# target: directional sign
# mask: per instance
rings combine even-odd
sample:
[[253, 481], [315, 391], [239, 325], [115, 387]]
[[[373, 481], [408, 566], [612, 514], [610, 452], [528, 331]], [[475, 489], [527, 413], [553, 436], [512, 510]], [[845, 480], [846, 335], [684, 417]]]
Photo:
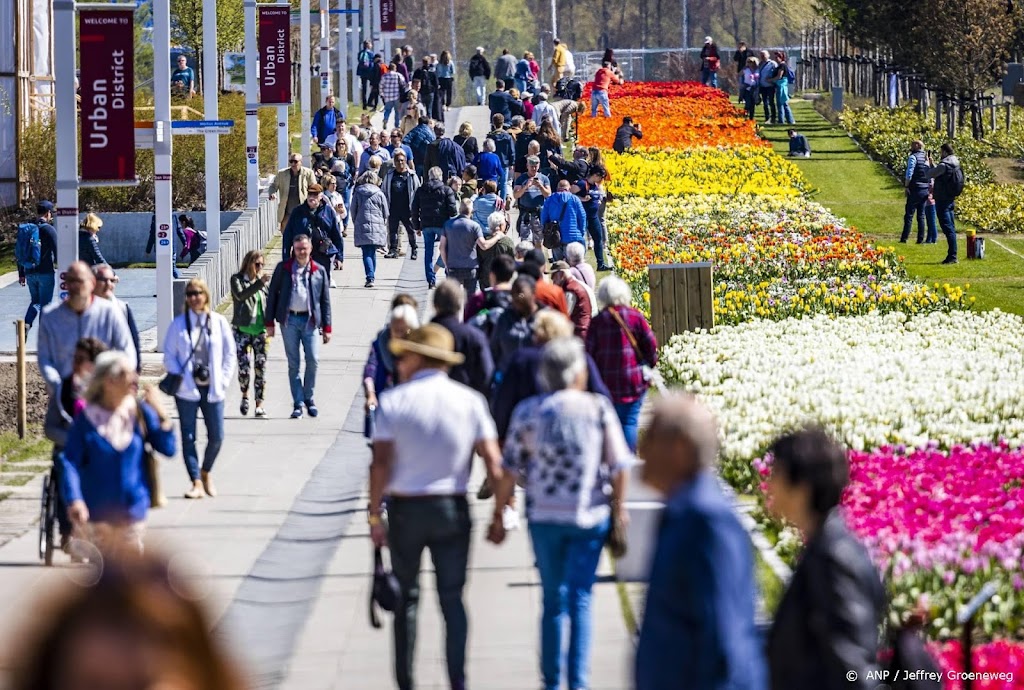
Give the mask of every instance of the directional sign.
[[234, 125], [234, 120], [178, 120], [171, 123], [172, 130], [172, 134], [177, 135], [218, 134], [230, 134]]

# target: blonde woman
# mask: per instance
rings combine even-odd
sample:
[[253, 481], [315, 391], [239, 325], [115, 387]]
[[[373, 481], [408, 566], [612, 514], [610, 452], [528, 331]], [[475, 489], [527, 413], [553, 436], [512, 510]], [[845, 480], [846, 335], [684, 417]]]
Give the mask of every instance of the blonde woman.
[[90, 267], [108, 263], [101, 253], [97, 235], [104, 222], [96, 214], [88, 213], [83, 220], [78, 231], [78, 247], [79, 259], [89, 265]]
[[85, 407], [76, 417], [68, 433], [67, 443], [60, 459], [62, 470], [62, 490], [68, 505], [68, 516], [82, 535], [104, 553], [125, 549], [141, 551], [145, 521], [151, 502], [151, 488], [145, 459], [147, 442], [157, 453], [172, 457], [176, 451], [173, 428], [154, 389], [148, 387], [142, 402], [136, 400], [138, 380], [133, 361], [121, 351], [108, 351], [97, 354], [92, 376], [84, 394]]
[[[192, 485], [184, 496], [191, 499], [202, 498], [204, 490], [209, 497], [217, 496], [211, 476], [212, 469], [223, 442], [224, 432], [224, 402], [228, 385], [233, 376], [236, 363], [236, 353], [230, 325], [224, 317], [211, 310], [211, 296], [205, 281], [195, 277], [186, 284], [184, 312], [172, 321], [164, 343], [164, 365], [167, 373], [181, 376], [181, 384], [174, 396], [180, 420], [183, 456]], [[197, 414], [201, 409], [203, 414], [208, 440], [201, 472], [196, 447]]]
[[232, 327], [238, 364], [238, 378], [242, 395], [240, 411], [244, 417], [249, 411], [250, 360], [249, 353], [251, 349], [255, 375], [253, 390], [255, 401], [255, 417], [263, 418], [267, 415], [263, 406], [265, 387], [265, 374], [267, 355], [267, 336], [265, 324], [265, 311], [271, 274], [264, 272], [265, 258], [259, 250], [251, 250], [245, 255], [239, 272], [232, 277], [230, 282], [233, 305]]
[[404, 136], [414, 129], [419, 123], [419, 118], [426, 115], [425, 109], [419, 103], [418, 99], [414, 93], [410, 93], [408, 102], [404, 105], [403, 116], [400, 122], [400, 128]]
[[457, 135], [452, 138], [454, 142], [463, 148], [467, 161], [472, 161], [479, 151], [477, 139], [473, 135], [473, 128], [470, 122], [467, 121], [460, 124], [459, 130]]

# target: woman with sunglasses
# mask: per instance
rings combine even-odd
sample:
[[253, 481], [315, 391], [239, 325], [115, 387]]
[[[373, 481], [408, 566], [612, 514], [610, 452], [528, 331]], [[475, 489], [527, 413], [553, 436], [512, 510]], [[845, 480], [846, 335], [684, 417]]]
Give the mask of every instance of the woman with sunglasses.
[[[183, 456], [192, 485], [183, 495], [191, 500], [201, 498], [204, 492], [211, 497], [216, 497], [216, 490], [212, 481], [211, 472], [224, 439], [224, 402], [228, 385], [232, 378], [236, 362], [235, 345], [227, 319], [211, 309], [210, 291], [203, 279], [193, 278], [186, 284], [184, 312], [172, 321], [164, 342], [164, 365], [168, 374], [182, 377], [175, 398], [180, 421]], [[207, 443], [201, 472], [196, 447], [197, 414], [202, 410], [207, 434]]]
[[271, 275], [264, 272], [265, 260], [260, 250], [251, 250], [245, 255], [239, 272], [230, 279], [233, 304], [232, 329], [236, 346], [236, 354], [238, 362], [238, 377], [242, 395], [240, 411], [244, 417], [249, 411], [249, 386], [251, 375], [249, 353], [251, 349], [255, 373], [253, 389], [255, 400], [255, 417], [264, 418], [266, 413], [263, 407], [265, 384], [265, 373], [267, 357], [267, 337], [264, 315]]

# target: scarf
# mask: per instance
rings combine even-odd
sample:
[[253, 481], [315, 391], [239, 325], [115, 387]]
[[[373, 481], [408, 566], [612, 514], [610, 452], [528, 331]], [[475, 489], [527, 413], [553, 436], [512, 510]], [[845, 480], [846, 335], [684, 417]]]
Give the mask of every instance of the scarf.
[[85, 406], [84, 413], [87, 419], [95, 426], [98, 433], [103, 438], [117, 451], [124, 451], [131, 443], [134, 437], [138, 413], [138, 408], [135, 398], [128, 395], [115, 410], [109, 410], [98, 404], [89, 403]]

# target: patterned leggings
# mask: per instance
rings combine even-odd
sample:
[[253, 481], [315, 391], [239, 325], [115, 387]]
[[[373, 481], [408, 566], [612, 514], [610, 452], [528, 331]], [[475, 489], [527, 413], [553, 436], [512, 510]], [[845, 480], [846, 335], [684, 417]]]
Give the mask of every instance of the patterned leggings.
[[252, 349], [255, 366], [255, 377], [254, 388], [255, 400], [261, 403], [264, 399], [265, 379], [265, 373], [267, 357], [267, 336], [266, 332], [255, 335], [243, 333], [233, 326], [234, 337], [237, 346], [238, 376], [243, 397], [247, 397], [250, 381], [250, 360], [248, 350]]

